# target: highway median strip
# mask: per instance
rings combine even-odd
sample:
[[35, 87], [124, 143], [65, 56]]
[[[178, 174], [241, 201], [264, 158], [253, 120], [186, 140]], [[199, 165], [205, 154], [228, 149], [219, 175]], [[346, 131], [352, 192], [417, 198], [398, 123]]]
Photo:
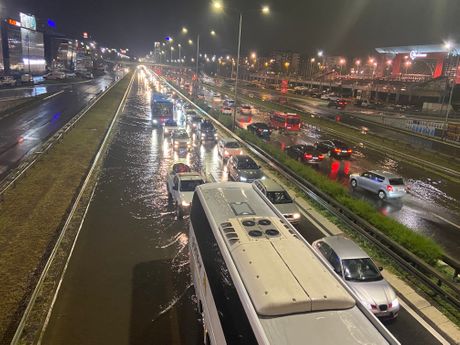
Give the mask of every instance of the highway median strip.
[[2, 280], [0, 287], [0, 338], [9, 340], [26, 305], [31, 292], [52, 249], [67, 215], [115, 114], [131, 79], [132, 73], [130, 73], [116, 85], [100, 98], [63, 138], [46, 153], [42, 155], [29, 171], [17, 181], [15, 187], [7, 190], [0, 205], [0, 276]]

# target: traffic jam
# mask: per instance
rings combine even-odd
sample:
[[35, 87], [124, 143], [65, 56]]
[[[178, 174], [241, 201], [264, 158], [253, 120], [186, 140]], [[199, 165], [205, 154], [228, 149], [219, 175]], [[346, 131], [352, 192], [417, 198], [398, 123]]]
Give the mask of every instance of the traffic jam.
[[[287, 187], [280, 183], [253, 158], [238, 140], [225, 136], [213, 124], [195, 105], [182, 98], [158, 78], [152, 75], [154, 91], [152, 97], [152, 127], [163, 139], [165, 148], [172, 151], [174, 159], [167, 177], [166, 185], [169, 202], [175, 211], [178, 220], [189, 216], [195, 187], [209, 182], [232, 181], [250, 183], [267, 197], [286, 219], [304, 233], [308, 231], [302, 216], [302, 212]], [[371, 312], [383, 321], [396, 319], [400, 311], [399, 301], [395, 292], [380, 273], [382, 269], [354, 242], [342, 236], [330, 236], [316, 235], [310, 241], [314, 249], [329, 262], [331, 266], [358, 296]], [[238, 126], [253, 133], [264, 140], [271, 141], [277, 135], [297, 137], [301, 132], [301, 121], [298, 114], [277, 112], [270, 114], [264, 114], [251, 105], [242, 105], [238, 115]], [[349, 159], [352, 152], [345, 144], [335, 140], [318, 142], [314, 145], [297, 144], [285, 147], [287, 154], [302, 162], [314, 166], [327, 159]], [[214, 152], [218, 160], [218, 168], [213, 171], [194, 171], [189, 158], [192, 150]], [[224, 110], [233, 106], [233, 100], [219, 94], [203, 90], [198, 98], [209, 102]], [[337, 272], [337, 262], [331, 259], [331, 251], [335, 253], [346, 268], [343, 272]], [[354, 256], [350, 259], [349, 247]]]

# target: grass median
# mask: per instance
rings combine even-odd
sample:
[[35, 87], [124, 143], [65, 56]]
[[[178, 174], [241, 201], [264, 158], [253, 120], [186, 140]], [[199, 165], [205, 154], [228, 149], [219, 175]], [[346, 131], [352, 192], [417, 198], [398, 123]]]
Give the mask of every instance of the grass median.
[[4, 198], [0, 205], [0, 277], [2, 282], [0, 289], [0, 340], [10, 339], [17, 323], [52, 248], [79, 189], [129, 84], [132, 74], [129, 73], [93, 106], [63, 138], [60, 142], [50, 149], [47, 154], [42, 155], [37, 163], [11, 188], [4, 194]]

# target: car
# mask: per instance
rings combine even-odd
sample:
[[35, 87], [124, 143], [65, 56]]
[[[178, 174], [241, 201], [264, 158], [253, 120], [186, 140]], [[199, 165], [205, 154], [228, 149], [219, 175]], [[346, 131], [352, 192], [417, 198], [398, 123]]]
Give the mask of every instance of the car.
[[358, 187], [374, 193], [378, 195], [380, 200], [387, 199], [402, 198], [406, 193], [406, 186], [403, 178], [399, 176], [389, 172], [378, 170], [371, 171], [366, 171], [360, 174], [355, 173], [350, 175], [350, 184], [353, 189], [358, 188]]
[[248, 182], [250, 183], [257, 179], [261, 179], [264, 178], [261, 168], [250, 156], [246, 155], [236, 155], [232, 156], [228, 159], [227, 166], [228, 179], [239, 182]]
[[315, 146], [311, 145], [300, 144], [298, 145], [294, 145], [290, 146], [285, 149], [285, 153], [290, 157], [300, 162], [315, 164], [319, 163], [326, 157], [321, 152], [317, 150]]
[[235, 103], [235, 101], [231, 99], [227, 99], [223, 102], [223, 106], [228, 107], [232, 107], [230, 108], [234, 107]]
[[393, 319], [397, 317], [400, 309], [398, 297], [393, 289], [383, 277], [380, 272], [382, 268], [378, 268], [371, 258], [356, 244], [351, 240], [343, 236], [330, 236], [314, 241], [312, 244], [313, 249], [324, 258], [332, 268], [356, 294], [361, 303], [373, 313], [377, 317], [383, 319]]
[[218, 141], [218, 153], [224, 160], [234, 155], [241, 155], [243, 154], [243, 150], [241, 145], [237, 140], [230, 138], [224, 138]]
[[232, 115], [233, 113], [233, 108], [226, 106], [225, 106], [221, 108], [221, 111], [222, 115]]
[[335, 100], [330, 100], [328, 103], [328, 107], [333, 107], [337, 109], [343, 109], [345, 108], [347, 104], [346, 100], [342, 99], [337, 99]]
[[252, 107], [249, 105], [242, 105], [240, 108], [240, 113], [246, 115], [251, 115], [252, 113]]
[[222, 101], [222, 99], [220, 95], [221, 94], [214, 94], [212, 99], [213, 101], [213, 102], [217, 103]]
[[186, 109], [185, 110], [185, 116], [187, 117], [197, 115], [197, 112], [193, 109], [188, 108]]
[[198, 116], [195, 112], [195, 114], [187, 115], [187, 121], [192, 131], [195, 131], [198, 127], [200, 123], [203, 119], [199, 114]]
[[259, 137], [266, 139], [270, 139], [271, 130], [269, 126], [265, 123], [259, 122], [254, 122], [256, 123], [252, 123], [247, 126], [247, 130], [252, 133]]
[[52, 71], [52, 72], [44, 76], [46, 80], [62, 80], [66, 78], [66, 73], [62, 71]]
[[300, 222], [301, 215], [299, 209], [287, 191], [280, 185], [272, 179], [267, 178], [263, 180], [255, 180], [253, 183], [254, 187], [262, 193], [278, 210], [290, 223], [296, 224]]
[[336, 158], [349, 158], [352, 154], [352, 149], [346, 144], [340, 141], [341, 140], [332, 139], [330, 140], [324, 140], [320, 141], [315, 144], [316, 148], [323, 154], [327, 154]]
[[193, 195], [196, 187], [206, 182], [200, 173], [191, 171], [190, 167], [182, 163], [177, 163], [173, 165], [171, 172], [170, 172], [167, 177], [168, 200], [174, 203], [176, 210], [176, 214], [179, 219], [181, 218], [190, 211]]
[[202, 143], [206, 141], [217, 141], [217, 133], [216, 129], [212, 123], [211, 121], [202, 119], [202, 121], [198, 123], [197, 132], [197, 139]]
[[185, 129], [177, 129], [172, 132], [171, 136], [173, 148], [175, 150], [182, 148], [190, 149], [191, 145], [190, 141], [190, 137], [189, 135]]
[[0, 79], [0, 87], [4, 87], [2, 86], [8, 87], [12, 87], [16, 86], [17, 83], [15, 79], [11, 76], [1, 76]]
[[172, 132], [178, 128], [178, 125], [176, 121], [172, 119], [167, 119], [163, 125], [163, 134], [166, 136], [171, 135]]

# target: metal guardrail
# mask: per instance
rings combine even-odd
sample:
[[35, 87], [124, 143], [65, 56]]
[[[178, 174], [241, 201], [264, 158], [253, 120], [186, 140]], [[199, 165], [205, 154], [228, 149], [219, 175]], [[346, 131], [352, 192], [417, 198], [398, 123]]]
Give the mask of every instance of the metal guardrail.
[[[184, 98], [190, 102], [213, 122], [223, 131], [250, 149], [252, 153], [296, 186], [309, 197], [315, 201], [336, 217], [343, 221], [354, 230], [363, 236], [398, 263], [403, 269], [412, 274], [425, 283], [430, 289], [456, 307], [460, 309], [460, 288], [437, 271], [432, 267], [420, 259], [396, 242], [388, 237], [375, 227], [330, 197], [308, 181], [300, 177], [292, 170], [284, 166], [278, 161], [270, 155], [258, 147], [243, 140], [217, 120], [211, 115], [175, 88], [169, 82], [164, 81], [173, 88]], [[447, 291], [443, 289], [443, 285], [451, 289], [453, 293]], [[458, 265], [455, 269], [458, 275]]]
[[93, 105], [117, 84], [124, 77], [121, 77], [116, 80], [107, 88], [103, 91], [101, 91], [90, 100], [89, 103], [56, 132], [37, 148], [17, 167], [7, 174], [0, 182], [0, 202], [3, 198], [3, 194], [11, 187], [14, 187], [17, 180], [27, 172], [38, 160], [41, 155], [45, 153], [61, 139], [63, 135], [67, 133], [86, 113]]

